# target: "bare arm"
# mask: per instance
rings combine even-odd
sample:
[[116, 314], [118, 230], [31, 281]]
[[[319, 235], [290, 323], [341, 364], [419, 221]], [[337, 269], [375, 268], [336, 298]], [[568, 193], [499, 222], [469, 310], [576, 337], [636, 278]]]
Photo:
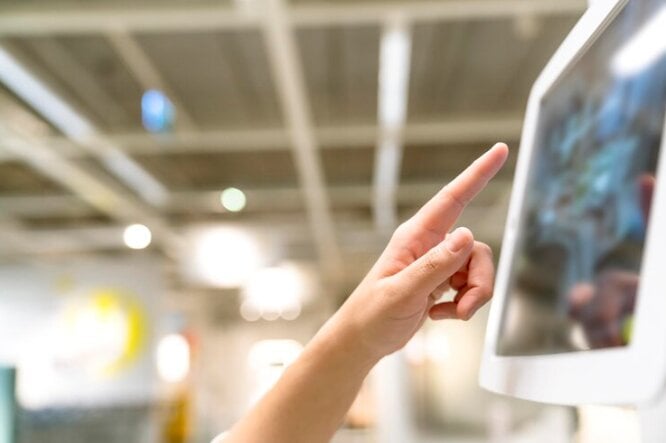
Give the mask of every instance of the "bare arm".
[[[314, 337], [297, 361], [290, 366], [275, 387], [232, 430], [224, 443], [316, 443], [329, 441], [337, 430], [369, 371], [381, 358], [402, 348], [419, 329], [428, 316], [435, 320], [448, 318], [469, 319], [491, 296], [494, 274], [491, 251], [485, 244], [475, 241], [471, 232], [463, 227], [448, 233], [465, 206], [481, 190], [503, 165], [509, 153], [506, 145], [498, 144], [473, 163], [469, 168], [443, 189], [413, 217], [398, 228], [377, 263], [341, 308]], [[450, 286], [459, 293], [453, 302], [436, 303], [442, 292]]]

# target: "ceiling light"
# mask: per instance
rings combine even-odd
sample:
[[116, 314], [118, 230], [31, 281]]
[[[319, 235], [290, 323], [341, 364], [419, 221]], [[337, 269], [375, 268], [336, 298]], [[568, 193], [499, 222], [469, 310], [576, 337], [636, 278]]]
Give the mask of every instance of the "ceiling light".
[[144, 128], [150, 132], [157, 133], [165, 132], [172, 129], [175, 116], [175, 110], [173, 104], [166, 95], [161, 91], [152, 89], [146, 91], [143, 95], [141, 100], [142, 120]]
[[229, 211], [233, 212], [237, 212], [241, 211], [245, 208], [246, 204], [246, 197], [244, 193], [239, 189], [231, 187], [226, 189], [221, 193], [220, 200], [224, 208]]
[[259, 320], [261, 317], [262, 312], [261, 312], [251, 303], [246, 301], [241, 304], [240, 309], [240, 313], [243, 318], [247, 321], [252, 322]]
[[400, 175], [400, 163], [402, 158], [403, 144], [401, 133], [404, 127], [407, 110], [411, 53], [411, 37], [410, 28], [404, 17], [397, 16], [388, 22], [382, 34], [380, 52], [378, 117], [380, 129], [376, 153], [376, 160], [373, 179], [373, 207], [375, 220], [380, 230], [391, 231], [397, 222], [397, 212], [395, 202], [395, 196]]
[[612, 64], [612, 69], [615, 74], [623, 77], [635, 75], [648, 68], [660, 59], [666, 52], [666, 39], [664, 36], [664, 29], [666, 26], [666, 7], [662, 7], [618, 52], [613, 59]]
[[380, 85], [379, 104], [379, 120], [382, 128], [394, 128], [403, 126], [406, 116], [408, 79], [409, 75], [411, 44], [411, 36], [407, 27], [403, 23], [389, 27], [384, 33], [381, 40], [379, 81]]
[[134, 224], [127, 227], [126, 228], [123, 235], [123, 239], [127, 247], [138, 250], [143, 249], [150, 245], [152, 239], [152, 235], [150, 230], [147, 226], [140, 224]]
[[304, 275], [296, 266], [284, 265], [278, 267], [264, 268], [253, 275], [243, 287], [242, 296], [244, 300], [241, 307], [241, 315], [245, 318], [254, 318], [259, 316], [264, 319], [271, 321], [281, 317], [287, 320], [294, 320], [301, 314], [302, 302], [306, 295], [306, 284]]
[[156, 360], [158, 373], [162, 380], [171, 383], [176, 383], [184, 380], [188, 375], [190, 368], [190, 349], [187, 340], [181, 334], [171, 334], [162, 338], [157, 347]]
[[261, 265], [264, 258], [257, 239], [247, 231], [233, 227], [206, 228], [194, 234], [192, 255], [185, 258], [184, 266], [189, 278], [195, 282], [217, 287], [229, 288], [240, 287]]

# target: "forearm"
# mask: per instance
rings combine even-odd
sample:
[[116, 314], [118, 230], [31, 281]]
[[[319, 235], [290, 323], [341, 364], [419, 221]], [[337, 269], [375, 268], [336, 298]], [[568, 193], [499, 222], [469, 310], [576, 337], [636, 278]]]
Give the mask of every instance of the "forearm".
[[343, 325], [341, 316], [337, 315], [323, 327], [308, 345], [299, 359], [290, 366], [277, 384], [260, 402], [252, 411], [235, 426], [225, 443], [300, 443], [328, 442], [341, 424], [349, 408], [368, 373], [377, 360], [365, 351], [350, 327]]

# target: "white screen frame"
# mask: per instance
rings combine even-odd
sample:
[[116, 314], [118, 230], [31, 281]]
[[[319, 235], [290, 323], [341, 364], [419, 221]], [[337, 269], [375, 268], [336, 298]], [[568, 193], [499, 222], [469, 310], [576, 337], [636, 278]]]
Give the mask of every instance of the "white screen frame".
[[530, 166], [535, 147], [541, 104], [544, 97], [567, 70], [626, 5], [630, 0], [608, 0], [593, 3], [570, 33], [535, 83], [529, 98], [521, 145], [498, 269], [494, 296], [489, 317], [480, 376], [480, 386], [495, 392], [529, 400], [565, 405], [592, 404], [630, 405], [644, 403], [656, 397], [664, 387], [666, 379], [666, 281], [662, 264], [666, 262], [666, 193], [666, 126], [665, 121], [657, 174], [657, 180], [643, 254], [641, 280], [635, 313], [635, 324], [631, 342], [627, 347], [535, 356], [500, 356], [497, 351], [516, 248]]

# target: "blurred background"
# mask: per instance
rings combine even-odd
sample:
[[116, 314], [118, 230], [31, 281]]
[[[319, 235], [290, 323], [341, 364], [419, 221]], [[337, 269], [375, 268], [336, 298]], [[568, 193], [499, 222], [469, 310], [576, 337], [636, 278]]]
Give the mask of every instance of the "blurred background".
[[[509, 163], [459, 220], [499, 252], [527, 95], [535, 78], [586, 7], [584, 0], [313, 1], [309, 0], [122, 0], [1, 0], [0, 5], [0, 433], [0, 442], [206, 442], [227, 429], [269, 388], [328, 317], [339, 307], [375, 260], [395, 227], [495, 141], [505, 141], [513, 148]], [[370, 376], [335, 442], [570, 442], [579, 418], [573, 410], [505, 399], [480, 390], [476, 381], [486, 319], [486, 309], [468, 324], [429, 323], [401, 353], [384, 361]]]

